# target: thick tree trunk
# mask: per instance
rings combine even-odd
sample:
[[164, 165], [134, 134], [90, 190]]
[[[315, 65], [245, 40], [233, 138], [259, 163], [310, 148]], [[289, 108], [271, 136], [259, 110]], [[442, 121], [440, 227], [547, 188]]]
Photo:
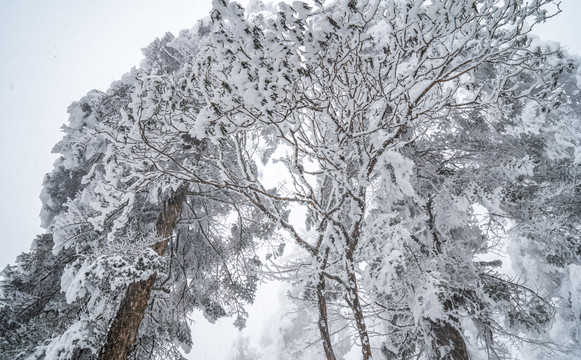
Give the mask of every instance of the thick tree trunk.
[[[436, 338], [434, 346], [438, 354], [438, 359], [445, 360], [467, 360], [469, 359], [465, 341], [461, 333], [453, 326], [450, 323], [441, 321], [436, 322], [430, 321], [432, 330]], [[438, 255], [442, 254], [442, 249], [443, 243], [436, 228], [435, 219], [433, 212], [433, 201], [434, 197], [430, 195], [426, 207], [428, 218], [428, 225], [432, 234], [434, 245], [433, 249]], [[454, 307], [452, 302], [449, 300], [444, 303], [444, 307], [446, 310], [450, 310]], [[451, 351], [447, 353], [441, 353], [439, 349], [443, 347], [452, 347]], [[453, 317], [451, 320], [456, 321]]]
[[[431, 322], [433, 332], [436, 338], [435, 345], [438, 355], [438, 359], [445, 360], [469, 360], [469, 357], [464, 338], [456, 328], [447, 322]], [[444, 353], [440, 352], [441, 347], [452, 347], [452, 351]]]
[[[106, 342], [100, 353], [99, 360], [126, 360], [134, 343], [150, 297], [151, 291], [156, 280], [157, 273], [153, 273], [147, 280], [140, 281], [130, 284], [122, 301], [108, 333]], [[156, 222], [156, 229], [157, 233], [163, 240], [153, 245], [153, 249], [161, 256], [165, 253], [170, 238], [180, 215], [184, 199], [183, 192], [178, 192], [175, 196], [168, 201], [166, 206], [161, 213]]]

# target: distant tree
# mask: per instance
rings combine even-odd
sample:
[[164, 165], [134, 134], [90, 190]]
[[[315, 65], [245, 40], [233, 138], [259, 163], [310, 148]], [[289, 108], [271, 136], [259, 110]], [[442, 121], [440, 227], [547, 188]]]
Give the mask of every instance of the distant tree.
[[240, 337], [237, 341], [235, 345], [235, 352], [229, 356], [228, 360], [257, 360], [261, 358], [260, 353], [255, 349], [250, 347], [249, 342], [250, 342], [248, 337]]

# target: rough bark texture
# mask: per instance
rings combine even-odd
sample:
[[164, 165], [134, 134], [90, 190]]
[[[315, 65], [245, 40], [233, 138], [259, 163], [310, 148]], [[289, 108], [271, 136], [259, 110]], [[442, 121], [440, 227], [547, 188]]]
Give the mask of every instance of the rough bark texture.
[[[122, 301], [108, 333], [106, 342], [99, 357], [100, 360], [126, 360], [134, 343], [150, 297], [151, 291], [156, 280], [157, 273], [153, 273], [147, 280], [140, 281], [130, 284]], [[157, 233], [163, 240], [151, 246], [160, 256], [164, 254], [167, 248], [169, 239], [178, 220], [180, 215], [184, 199], [183, 192], [179, 191], [174, 197], [170, 199], [158, 218], [156, 222], [156, 229]]]
[[432, 330], [436, 338], [436, 348], [440, 349], [443, 347], [453, 348], [448, 352], [441, 352], [438, 349], [438, 359], [445, 360], [469, 360], [469, 357], [464, 338], [456, 328], [447, 322], [432, 322]]
[[318, 325], [322, 340], [325, 354], [327, 360], [336, 360], [336, 357], [334, 353], [330, 336], [329, 332], [326, 300], [324, 295], [325, 287], [325, 280], [322, 276], [317, 287], [318, 304], [319, 314]]

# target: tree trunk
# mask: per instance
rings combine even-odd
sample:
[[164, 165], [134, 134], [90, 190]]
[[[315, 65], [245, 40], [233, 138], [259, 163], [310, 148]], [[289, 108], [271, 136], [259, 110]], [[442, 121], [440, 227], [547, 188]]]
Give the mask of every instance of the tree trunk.
[[327, 360], [336, 360], [331, 340], [329, 331], [328, 320], [327, 305], [325, 295], [325, 289], [326, 285], [325, 278], [322, 272], [325, 270], [329, 251], [329, 248], [326, 249], [325, 257], [323, 263], [321, 267], [321, 272], [319, 275], [319, 281], [316, 288], [318, 308], [319, 312], [319, 318], [317, 323], [323, 344], [325, 355]]
[[[117, 313], [109, 330], [106, 342], [100, 353], [99, 360], [126, 360], [134, 343], [150, 297], [151, 291], [156, 280], [157, 273], [153, 273], [148, 279], [136, 282], [129, 285], [124, 298], [121, 303]], [[169, 240], [172, 234], [180, 215], [184, 199], [183, 191], [180, 191], [170, 199], [156, 221], [156, 232], [163, 240], [151, 246], [160, 256], [164, 254], [167, 248]]]
[[[438, 359], [447, 360], [467, 360], [469, 359], [465, 341], [461, 333], [453, 326], [447, 322], [439, 321], [435, 322], [430, 320], [432, 330], [436, 338], [434, 346], [438, 355]], [[435, 223], [435, 217], [432, 210], [434, 196], [430, 195], [426, 206], [428, 217], [428, 225], [433, 237], [434, 246], [434, 250], [438, 255], [442, 254], [442, 240], [438, 234]], [[451, 300], [444, 301], [444, 308], [449, 311], [453, 309], [453, 304]], [[453, 348], [449, 353], [441, 353], [439, 349], [448, 346]], [[456, 321], [455, 317], [450, 320]]]
[[[463, 337], [457, 329], [448, 322], [436, 321], [438, 322], [431, 321], [432, 332], [433, 332], [436, 338], [435, 343], [436, 352], [438, 353], [438, 359], [447, 360], [469, 360], [468, 352], [466, 346], [466, 344]], [[443, 347], [452, 347], [451, 351], [442, 354], [439, 350]]]
[[346, 258], [347, 262], [346, 267], [348, 282], [346, 300], [352, 311], [354, 316], [356, 325], [361, 343], [362, 351], [362, 360], [369, 360], [372, 356], [370, 342], [368, 333], [366, 327], [363, 311], [359, 297], [356, 275], [353, 267], [354, 263], [353, 253], [349, 248], [346, 252]]

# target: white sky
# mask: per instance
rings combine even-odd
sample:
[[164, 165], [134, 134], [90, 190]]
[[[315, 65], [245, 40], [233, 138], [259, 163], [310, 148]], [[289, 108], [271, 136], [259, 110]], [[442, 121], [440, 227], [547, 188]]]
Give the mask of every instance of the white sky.
[[[17, 254], [28, 249], [33, 238], [42, 232], [38, 215], [41, 205], [38, 198], [44, 174], [50, 171], [55, 158], [51, 153], [52, 146], [61, 138], [60, 126], [67, 122], [67, 106], [92, 89], [106, 90], [110, 83], [138, 64], [142, 58], [140, 49], [146, 46], [156, 37], [162, 37], [167, 30], [177, 35], [181, 29], [192, 27], [196, 20], [209, 14], [211, 0], [0, 0], [0, 170], [0, 227], [3, 231], [0, 237], [0, 270], [8, 263], [13, 263]], [[581, 54], [581, 23], [578, 16], [581, 12], [581, 0], [561, 0], [563, 13], [537, 29], [542, 39], [560, 41], [574, 53]], [[226, 352], [223, 345], [221, 355], [211, 353], [212, 345], [194, 349], [198, 359], [221, 359]], [[262, 302], [259, 306], [263, 310], [268, 302]], [[224, 333], [213, 335], [223, 337]]]

